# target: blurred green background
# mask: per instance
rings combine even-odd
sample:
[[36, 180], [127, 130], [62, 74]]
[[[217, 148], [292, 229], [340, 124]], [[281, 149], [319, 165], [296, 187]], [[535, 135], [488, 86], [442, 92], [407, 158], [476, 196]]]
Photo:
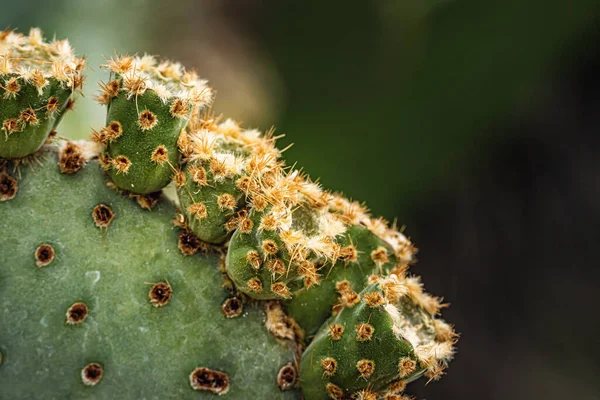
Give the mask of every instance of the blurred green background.
[[1, 1], [0, 26], [27, 32], [31, 26], [40, 26], [47, 36], [68, 37], [78, 53], [87, 55], [91, 67], [84, 94], [60, 127], [59, 134], [82, 139], [104, 124], [104, 109], [92, 101], [99, 81], [106, 78], [102, 58], [116, 53], [149, 53], [180, 61], [210, 81], [218, 94], [213, 110], [263, 130], [275, 125], [283, 146], [295, 143], [285, 154], [288, 164], [297, 163], [326, 186], [367, 203], [374, 213], [407, 225], [406, 231], [422, 250], [416, 269], [431, 290], [454, 305], [444, 314], [463, 334], [456, 360], [440, 384], [415, 384], [410, 390], [423, 399], [600, 399], [599, 325], [594, 306], [598, 258], [595, 250], [600, 226], [598, 153], [600, 43], [600, 2], [588, 0], [565, 1], [397, 0], [347, 1], [218, 1], [101, 0]]

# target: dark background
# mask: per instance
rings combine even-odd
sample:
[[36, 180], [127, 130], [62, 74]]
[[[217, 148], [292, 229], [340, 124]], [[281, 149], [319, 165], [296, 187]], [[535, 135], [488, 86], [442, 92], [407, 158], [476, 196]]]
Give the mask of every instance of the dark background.
[[600, 399], [600, 326], [597, 315], [598, 273], [597, 251], [600, 225], [600, 80], [600, 3], [596, 1], [454, 1], [450, 0], [312, 1], [120, 1], [2, 1], [0, 27], [10, 26], [26, 33], [30, 26], [41, 26], [48, 36], [69, 37], [78, 53], [86, 53], [92, 66], [84, 98], [62, 126], [62, 134], [81, 139], [103, 124], [104, 110], [91, 99], [106, 72], [98, 68], [104, 54], [146, 52], [182, 61], [188, 67], [194, 66], [218, 91], [215, 110], [264, 130], [275, 124], [278, 133], [286, 133], [279, 146], [296, 143], [286, 154], [289, 165], [295, 162], [330, 189], [340, 190], [353, 198], [366, 201], [374, 213], [406, 225], [406, 232], [421, 250], [414, 272], [422, 275], [428, 289], [453, 304], [443, 315], [462, 333], [457, 357], [440, 383], [411, 383], [408, 391], [424, 399]]

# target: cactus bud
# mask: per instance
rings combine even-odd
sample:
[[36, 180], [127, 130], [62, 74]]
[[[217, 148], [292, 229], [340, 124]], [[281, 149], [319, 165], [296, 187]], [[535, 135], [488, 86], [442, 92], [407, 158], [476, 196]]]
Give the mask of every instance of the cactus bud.
[[424, 293], [417, 278], [392, 275], [387, 278], [382, 278], [368, 286], [360, 293], [361, 301], [353, 307], [345, 307], [323, 325], [303, 355], [300, 368], [300, 376], [305, 397], [312, 400], [327, 399], [334, 391], [341, 398], [359, 397], [368, 390], [377, 399], [389, 394], [395, 394], [404, 389], [405, 384], [423, 375], [433, 379], [438, 378], [453, 356], [456, 335], [448, 324], [436, 318], [440, 305], [438, 300]]
[[28, 36], [5, 30], [0, 36], [0, 157], [8, 159], [21, 158], [35, 153], [45, 142], [71, 104], [71, 94], [81, 89], [83, 78], [82, 71], [85, 65], [85, 60], [75, 56], [68, 40], [45, 42], [39, 29], [33, 27]]
[[101, 90], [96, 100], [108, 107], [106, 126], [92, 135], [92, 139], [103, 144], [106, 152], [104, 157], [111, 162], [106, 164], [109, 175], [119, 188], [139, 194], [146, 194], [158, 191], [168, 184], [176, 172], [179, 159], [177, 145], [180, 133], [187, 125], [192, 113], [198, 113], [212, 102], [212, 90], [192, 72], [186, 72], [180, 64], [164, 61], [159, 63], [154, 57], [146, 55], [142, 57], [126, 55], [107, 60], [105, 67], [110, 70], [110, 81], [101, 85]]

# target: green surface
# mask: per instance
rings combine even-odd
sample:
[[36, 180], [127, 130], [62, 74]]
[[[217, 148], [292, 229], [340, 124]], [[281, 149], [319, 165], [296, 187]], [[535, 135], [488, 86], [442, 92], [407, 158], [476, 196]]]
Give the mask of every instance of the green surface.
[[[134, 202], [107, 188], [99, 166], [94, 162], [74, 175], [60, 175], [54, 154], [45, 154], [46, 161], [31, 168], [22, 166], [18, 193], [14, 199], [0, 203], [0, 255], [0, 348], [3, 358], [0, 368], [0, 399], [127, 399], [131, 398], [166, 399], [217, 398], [213, 393], [191, 390], [188, 376], [195, 367], [204, 367], [227, 372], [231, 379], [231, 388], [224, 397], [230, 399], [290, 399], [299, 397], [297, 392], [283, 392], [276, 386], [276, 376], [281, 366], [293, 360], [293, 350], [289, 342], [281, 342], [265, 331], [263, 308], [246, 306], [241, 317], [226, 320], [220, 307], [229, 294], [222, 288], [223, 280], [216, 255], [199, 255], [184, 257], [177, 248], [178, 229], [170, 223], [176, 211], [165, 201], [160, 201], [152, 211], [143, 210]], [[148, 298], [149, 284], [167, 280], [174, 289], [170, 303], [161, 308], [152, 307]], [[104, 366], [104, 377], [96, 387], [87, 387], [81, 383], [80, 370], [91, 361]], [[65, 325], [65, 312], [70, 305], [80, 300], [89, 306], [89, 316], [81, 325]], [[99, 202], [111, 207], [116, 215], [105, 231], [93, 225], [92, 210]], [[34, 252], [41, 243], [51, 244], [57, 253], [54, 261], [44, 268], [35, 267]]]

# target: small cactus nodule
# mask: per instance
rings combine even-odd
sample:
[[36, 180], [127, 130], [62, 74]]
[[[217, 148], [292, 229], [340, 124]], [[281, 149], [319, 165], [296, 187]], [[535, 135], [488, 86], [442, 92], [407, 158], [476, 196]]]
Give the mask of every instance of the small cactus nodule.
[[119, 188], [138, 194], [146, 194], [159, 191], [170, 182], [178, 164], [179, 157], [177, 143], [181, 133], [188, 123], [191, 116], [197, 114], [210, 104], [212, 97], [212, 90], [193, 72], [187, 71], [178, 63], [157, 60], [154, 56], [146, 55], [142, 57], [134, 56], [122, 56], [107, 60], [106, 68], [110, 70], [110, 81], [102, 84], [100, 93], [97, 97], [98, 102], [107, 106], [106, 126], [92, 135], [92, 140], [101, 143], [106, 149], [103, 155], [103, 164], [114, 182]]
[[1, 126], [0, 145], [0, 158], [11, 159], [21, 158], [33, 154], [43, 145], [60, 121], [65, 112], [73, 106], [71, 95], [82, 88], [83, 78], [82, 72], [85, 66], [85, 59], [76, 57], [67, 40], [46, 42], [38, 28], [32, 28], [28, 36], [8, 30], [0, 32], [0, 122]]
[[[108, 108], [106, 126], [91, 134], [91, 141], [47, 140], [82, 84], [83, 59], [75, 57], [67, 41], [44, 43], [40, 31], [34, 28], [27, 37], [8, 30], [0, 33], [0, 182], [0, 298], [0, 398], [188, 398], [220, 395], [230, 399], [402, 399], [406, 384], [424, 375], [428, 380], [438, 380], [454, 355], [457, 335], [451, 326], [439, 318], [440, 300], [425, 293], [418, 277], [407, 274], [418, 250], [395, 225], [371, 215], [364, 205], [324, 189], [299, 169], [286, 166], [272, 130], [263, 133], [207, 112], [214, 95], [206, 82], [176, 63], [145, 56], [117, 56], [106, 61], [111, 77], [103, 85], [97, 100]], [[172, 180], [178, 197], [174, 203], [160, 193]]]

